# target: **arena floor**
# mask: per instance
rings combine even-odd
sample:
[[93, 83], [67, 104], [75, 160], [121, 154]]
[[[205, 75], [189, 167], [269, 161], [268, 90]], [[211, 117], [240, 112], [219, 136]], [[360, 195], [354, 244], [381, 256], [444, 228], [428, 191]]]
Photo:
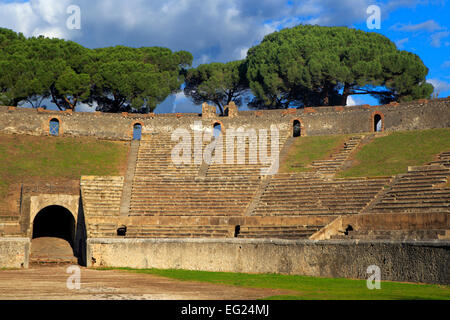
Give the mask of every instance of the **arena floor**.
[[94, 270], [81, 267], [80, 289], [67, 289], [67, 279], [74, 274], [67, 273], [68, 265], [46, 266], [32, 265], [29, 269], [13, 270], [0, 270], [0, 300], [253, 300], [276, 295], [289, 294], [289, 291], [266, 289], [256, 289], [204, 283], [173, 280], [153, 275], [128, 273], [124, 271], [108, 270]]

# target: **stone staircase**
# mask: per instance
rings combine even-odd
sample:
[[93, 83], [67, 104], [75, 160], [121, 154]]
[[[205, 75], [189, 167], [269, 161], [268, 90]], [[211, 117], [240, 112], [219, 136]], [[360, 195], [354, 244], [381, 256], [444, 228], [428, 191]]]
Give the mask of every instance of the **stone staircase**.
[[124, 178], [124, 186], [122, 194], [122, 198], [120, 210], [121, 215], [125, 216], [129, 214], [132, 189], [132, 188], [136, 167], [138, 151], [139, 151], [140, 141], [138, 140], [133, 140], [131, 143], [130, 149], [128, 157], [127, 170], [126, 174]]
[[266, 187], [263, 194], [260, 198], [259, 203], [252, 214], [261, 216], [274, 215], [338, 215], [357, 214], [390, 182], [390, 178], [370, 179], [359, 179], [345, 180], [341, 179], [333, 180], [326, 180], [318, 176], [311, 176], [308, 178], [301, 174], [280, 174], [273, 177], [270, 182]]
[[408, 173], [397, 176], [395, 182], [387, 192], [368, 210], [364, 213], [382, 213], [435, 212], [446, 212], [450, 213], [450, 188], [445, 187], [450, 176], [450, 168], [440, 165], [433, 164], [433, 165], [414, 167], [410, 167]]
[[319, 160], [312, 162], [311, 167], [317, 172], [324, 174], [334, 174], [338, 171], [343, 167], [344, 163], [349, 157], [352, 152], [359, 146], [361, 142], [364, 137], [362, 136], [353, 136], [349, 140], [345, 142], [343, 148], [338, 152], [331, 155], [331, 159], [325, 160]]

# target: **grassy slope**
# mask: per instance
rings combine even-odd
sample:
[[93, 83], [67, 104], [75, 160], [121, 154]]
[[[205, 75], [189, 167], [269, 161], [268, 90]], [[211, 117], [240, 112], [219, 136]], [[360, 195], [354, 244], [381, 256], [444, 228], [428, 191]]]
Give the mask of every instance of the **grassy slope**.
[[408, 166], [414, 166], [423, 165], [433, 160], [436, 155], [444, 151], [450, 150], [450, 129], [430, 129], [432, 130], [395, 132], [386, 136], [377, 138], [372, 142], [362, 147], [354, 158], [356, 164], [350, 168], [338, 174], [338, 177], [386, 176], [393, 175], [406, 172]]
[[312, 169], [305, 167], [310, 164], [315, 160], [326, 159], [337, 149], [351, 136], [347, 135], [328, 135], [325, 136], [300, 137], [296, 139], [293, 145], [289, 151], [281, 166], [280, 171], [285, 173], [294, 172], [302, 172], [309, 171]]
[[5, 194], [8, 185], [15, 182], [54, 179], [79, 179], [81, 175], [116, 175], [121, 174], [126, 163], [128, 148], [125, 143], [102, 141], [91, 138], [49, 137], [42, 137], [7, 135], [1, 134], [0, 139], [0, 191], [0, 197]]
[[184, 281], [196, 281], [256, 288], [266, 288], [290, 290], [294, 291], [292, 295], [283, 295], [266, 298], [269, 299], [277, 299], [290, 300], [303, 299], [314, 300], [331, 299], [335, 300], [360, 299], [374, 299], [378, 300], [389, 299], [441, 299], [450, 300], [450, 286], [406, 283], [382, 281], [380, 290], [369, 290], [366, 285], [366, 280], [337, 279], [309, 277], [305, 276], [270, 274], [253, 274], [176, 270], [143, 269], [141, 270], [124, 268], [120, 268], [120, 270], [139, 273], [152, 274]]

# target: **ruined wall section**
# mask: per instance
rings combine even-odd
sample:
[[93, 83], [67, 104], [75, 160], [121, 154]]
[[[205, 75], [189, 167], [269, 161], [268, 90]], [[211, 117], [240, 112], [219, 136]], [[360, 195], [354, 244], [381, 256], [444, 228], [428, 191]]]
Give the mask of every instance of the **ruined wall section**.
[[203, 126], [212, 129], [215, 123], [220, 123], [223, 129], [232, 128], [257, 129], [262, 128], [269, 129], [271, 125], [276, 125], [279, 130], [286, 133], [291, 132], [293, 122], [298, 119], [302, 126], [302, 136], [372, 132], [374, 128], [374, 117], [377, 113], [382, 117], [384, 131], [413, 130], [450, 127], [450, 98], [444, 99], [422, 100], [406, 103], [377, 106], [318, 107], [310, 108], [279, 110], [237, 111], [234, 105], [227, 106], [228, 116], [220, 116], [214, 113], [212, 106], [204, 105], [202, 109], [206, 113], [202, 114], [127, 114], [87, 113], [64, 111], [60, 112], [40, 109], [29, 109], [0, 106], [0, 132], [12, 134], [49, 135], [49, 121], [56, 118], [60, 123], [60, 135], [67, 136], [92, 136], [100, 139], [119, 140], [131, 140], [133, 135], [133, 125], [142, 124], [142, 134], [163, 133], [170, 133], [179, 128], [195, 130], [195, 121], [201, 121]]
[[30, 238], [0, 238], [0, 268], [29, 268]]
[[368, 279], [367, 268], [371, 265], [380, 266], [382, 280], [446, 284], [450, 283], [448, 269], [449, 257], [449, 241], [436, 242], [430, 241], [332, 241], [237, 239], [104, 239], [87, 239], [87, 261], [89, 267], [120, 267], [143, 268], [178, 269], [222, 272], [273, 273], [322, 277]]
[[382, 121], [383, 131], [395, 131], [418, 130], [437, 128], [445, 128], [450, 126], [450, 99], [421, 100], [409, 103], [398, 104], [394, 103], [389, 105], [375, 106], [330, 107], [312, 108], [307, 108], [303, 109], [303, 122], [307, 135], [343, 134], [369, 132], [374, 132], [374, 116], [377, 114], [381, 116]]

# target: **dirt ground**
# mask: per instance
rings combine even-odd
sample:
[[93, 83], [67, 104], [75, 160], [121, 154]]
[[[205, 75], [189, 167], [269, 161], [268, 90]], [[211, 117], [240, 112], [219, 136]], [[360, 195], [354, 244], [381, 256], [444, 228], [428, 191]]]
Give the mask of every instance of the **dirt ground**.
[[104, 271], [89, 269], [81, 267], [80, 289], [68, 289], [67, 281], [74, 273], [67, 273], [67, 268], [71, 265], [62, 265], [46, 266], [32, 265], [29, 269], [13, 270], [0, 270], [0, 300], [252, 300], [269, 296], [290, 293], [281, 290], [242, 288], [231, 286], [173, 280], [153, 275], [143, 274], [136, 274], [128, 272], [112, 270]]

